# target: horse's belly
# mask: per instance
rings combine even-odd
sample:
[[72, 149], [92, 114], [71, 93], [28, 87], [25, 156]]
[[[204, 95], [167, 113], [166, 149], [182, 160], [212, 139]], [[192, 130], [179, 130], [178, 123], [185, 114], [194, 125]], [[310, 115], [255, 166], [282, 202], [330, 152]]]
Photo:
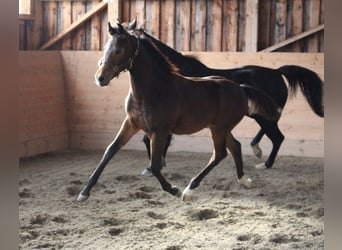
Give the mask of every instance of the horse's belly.
[[210, 119], [204, 119], [207, 117], [203, 117], [203, 115], [201, 119], [193, 119], [190, 117], [186, 117], [182, 119], [178, 120], [178, 121], [175, 126], [171, 129], [171, 132], [174, 134], [190, 134], [195, 133], [209, 126], [211, 122]]

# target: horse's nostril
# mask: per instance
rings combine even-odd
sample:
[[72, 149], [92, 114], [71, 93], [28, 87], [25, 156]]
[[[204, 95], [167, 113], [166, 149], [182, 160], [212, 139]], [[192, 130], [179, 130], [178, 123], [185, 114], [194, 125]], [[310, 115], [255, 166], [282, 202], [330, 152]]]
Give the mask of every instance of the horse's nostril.
[[98, 76], [98, 80], [99, 82], [103, 82], [104, 81], [104, 77], [103, 76], [100, 76], [99, 78]]

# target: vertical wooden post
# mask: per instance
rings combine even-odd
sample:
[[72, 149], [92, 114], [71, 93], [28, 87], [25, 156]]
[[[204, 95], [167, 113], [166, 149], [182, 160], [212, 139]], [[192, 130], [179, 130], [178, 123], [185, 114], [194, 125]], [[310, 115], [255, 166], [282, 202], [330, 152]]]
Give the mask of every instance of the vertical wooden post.
[[287, 5], [287, 1], [285, 0], [277, 0], [276, 3], [276, 16], [275, 35], [275, 43], [278, 43], [284, 41], [286, 38], [286, 17]]
[[245, 38], [245, 51], [248, 52], [256, 52], [257, 50], [257, 44], [258, 36], [257, 38], [258, 32], [258, 0], [246, 0], [246, 17]]
[[222, 50], [225, 51], [237, 51], [238, 31], [238, 0], [231, 0], [227, 1], [225, 0], [221, 3], [223, 3], [222, 9], [223, 9], [222, 34]]
[[116, 23], [117, 20], [124, 21], [122, 20], [121, 19], [121, 9], [122, 1], [120, 0], [106, 0], [108, 1], [107, 10], [108, 18], [108, 22], [115, 23]]

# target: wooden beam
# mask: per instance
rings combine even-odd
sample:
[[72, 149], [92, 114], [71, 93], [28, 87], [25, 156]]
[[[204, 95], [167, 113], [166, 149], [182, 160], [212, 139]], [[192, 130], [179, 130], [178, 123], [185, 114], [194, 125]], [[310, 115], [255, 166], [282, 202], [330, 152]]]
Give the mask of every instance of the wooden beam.
[[60, 33], [53, 37], [48, 41], [40, 47], [40, 50], [43, 50], [48, 48], [60, 40], [69, 33], [81, 25], [96, 13], [101, 10], [107, 6], [107, 4], [106, 2], [102, 2], [98, 4], [89, 11], [84, 14], [80, 19], [73, 23], [66, 29], [64, 30]]
[[245, 37], [246, 41], [245, 50], [247, 52], [256, 52], [257, 50], [257, 46], [258, 36], [257, 38], [258, 32], [258, 0], [247, 0], [246, 3], [246, 21], [245, 26], [246, 24], [245, 33]]
[[281, 42], [271, 46], [267, 48], [260, 51], [258, 52], [270, 52], [285, 46], [299, 40], [316, 33], [324, 29], [324, 24], [322, 24], [315, 28], [313, 28], [309, 30], [294, 36]]
[[120, 22], [129, 21], [131, 20], [121, 20], [122, 17], [121, 14], [122, 1], [120, 0], [111, 0], [113, 1], [108, 1], [108, 6], [107, 11], [108, 15], [108, 21], [112, 23], [113, 24], [115, 24], [118, 19]]

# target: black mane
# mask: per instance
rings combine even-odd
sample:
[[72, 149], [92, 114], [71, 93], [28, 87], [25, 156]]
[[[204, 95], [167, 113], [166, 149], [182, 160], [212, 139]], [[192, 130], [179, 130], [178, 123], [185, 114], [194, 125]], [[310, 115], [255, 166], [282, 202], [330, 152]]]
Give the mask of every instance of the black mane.
[[147, 37], [137, 37], [140, 43], [156, 61], [156, 64], [161, 68], [167, 71], [177, 73], [179, 72], [178, 66], [177, 68], [167, 57], [162, 54], [158, 47], [156, 47], [152, 41]]
[[153, 37], [153, 36], [147, 33], [143, 30], [140, 31], [143, 33], [144, 37], [147, 37], [153, 44], [165, 57], [169, 59], [170, 62], [175, 64], [176, 65], [180, 65], [179, 69], [179, 73], [183, 74], [182, 69], [182, 68], [186, 66], [186, 64], [194, 65], [199, 69], [206, 71], [208, 70], [207, 66], [200, 61], [195, 55], [184, 55], [176, 50], [170, 47], [166, 44]]

